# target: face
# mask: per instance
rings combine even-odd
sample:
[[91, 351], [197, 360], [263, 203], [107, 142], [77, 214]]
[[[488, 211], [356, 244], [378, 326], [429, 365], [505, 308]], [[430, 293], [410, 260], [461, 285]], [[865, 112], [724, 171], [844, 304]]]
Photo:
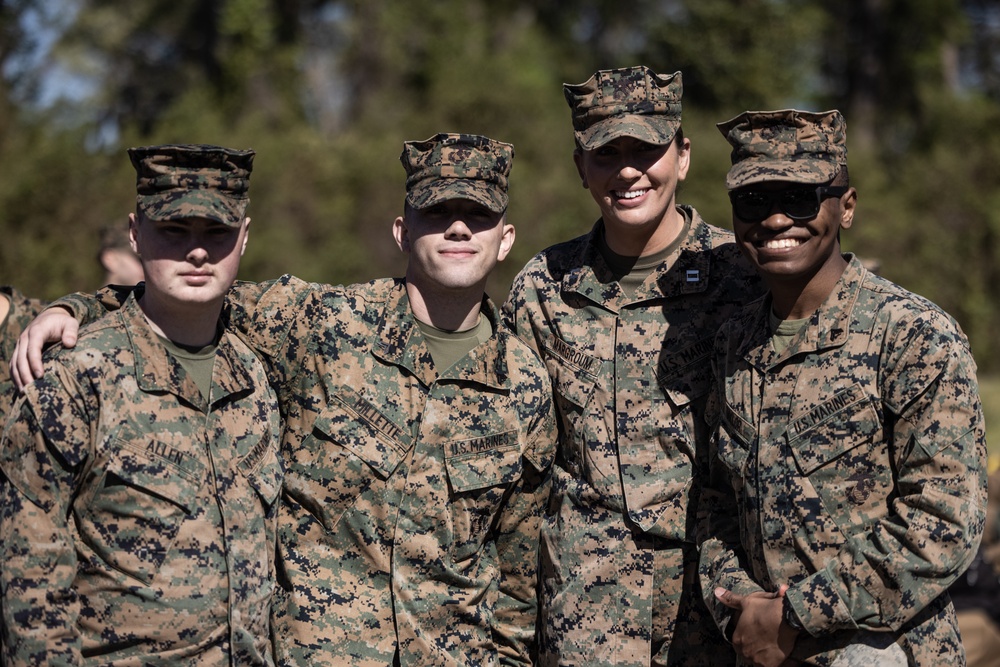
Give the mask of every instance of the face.
[[247, 242], [250, 219], [246, 217], [238, 229], [204, 218], [191, 218], [179, 221], [153, 221], [131, 214], [130, 219], [130, 235], [133, 248], [141, 259], [146, 281], [145, 298], [149, 297], [176, 305], [194, 305], [219, 303], [236, 278], [240, 261]]
[[666, 146], [649, 144], [630, 137], [620, 137], [593, 150], [577, 150], [573, 156], [583, 184], [589, 191], [600, 208], [609, 235], [642, 233], [648, 236], [656, 233], [674, 218], [669, 216], [674, 212], [676, 190], [679, 182], [685, 179], [690, 161], [690, 140], [676, 139]]
[[395, 220], [393, 228], [394, 238], [402, 251], [409, 254], [407, 280], [416, 287], [428, 290], [483, 290], [488, 276], [495, 266], [507, 256], [515, 237], [514, 227], [505, 223], [505, 215], [497, 213], [471, 200], [452, 199], [419, 210], [407, 207], [406, 215]]
[[[837, 280], [844, 266], [839, 241], [839, 232], [852, 226], [856, 202], [856, 191], [851, 187], [841, 197], [824, 197], [816, 215], [806, 220], [793, 220], [775, 203], [762, 221], [742, 220], [734, 210], [733, 217], [734, 231], [742, 252], [769, 281], [792, 281], [806, 285], [817, 276], [827, 276]], [[769, 182], [748, 186], [742, 189], [770, 193], [802, 189], [802, 184], [779, 182]]]

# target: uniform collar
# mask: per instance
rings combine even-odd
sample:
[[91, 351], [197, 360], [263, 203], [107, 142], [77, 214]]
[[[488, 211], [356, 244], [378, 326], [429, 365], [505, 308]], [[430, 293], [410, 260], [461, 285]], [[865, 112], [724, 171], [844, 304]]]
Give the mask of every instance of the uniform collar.
[[772, 302], [769, 294], [760, 301], [760, 308], [750, 314], [750, 320], [744, 320], [743, 330], [747, 333], [741, 344], [741, 355], [757, 368], [766, 369], [784, 361], [794, 355], [818, 351], [842, 346], [848, 338], [853, 310], [859, 296], [862, 285], [868, 272], [853, 254], [844, 254], [848, 264], [833, 290], [815, 312], [811, 315], [803, 328], [781, 353], [775, 352], [770, 342], [771, 336], [769, 317]]
[[[415, 375], [425, 386], [429, 386], [439, 379], [439, 373], [435, 367], [428, 347], [412, 312], [404, 280], [396, 280], [390, 290], [385, 305], [383, 318], [378, 327], [372, 352], [385, 361], [405, 368]], [[482, 315], [489, 319], [494, 333], [487, 343], [479, 345], [443, 374], [440, 379], [475, 382], [492, 387], [504, 387], [508, 381], [504, 339], [497, 335], [499, 319], [496, 307], [490, 299], [484, 295], [481, 310]]]
[[632, 296], [626, 295], [617, 282], [613, 280], [611, 270], [598, 249], [598, 240], [604, 229], [603, 220], [598, 220], [588, 236], [573, 269], [567, 272], [562, 281], [562, 291], [569, 293], [577, 293], [593, 302], [616, 312], [628, 305], [642, 301], [700, 293], [708, 290], [712, 243], [711, 230], [694, 209], [686, 206], [681, 206], [682, 213], [693, 217], [687, 236], [668, 260], [663, 263]]
[[[137, 293], [132, 292], [119, 312], [124, 323], [135, 361], [137, 383], [142, 391], [149, 392], [159, 391], [172, 393], [205, 412], [209, 409], [208, 403], [186, 371], [167, 351], [145, 317], [137, 301]], [[214, 362], [211, 393], [215, 402], [234, 394], [246, 391], [255, 384], [244, 359], [239, 358], [232, 344], [229, 333], [224, 330], [218, 345]]]

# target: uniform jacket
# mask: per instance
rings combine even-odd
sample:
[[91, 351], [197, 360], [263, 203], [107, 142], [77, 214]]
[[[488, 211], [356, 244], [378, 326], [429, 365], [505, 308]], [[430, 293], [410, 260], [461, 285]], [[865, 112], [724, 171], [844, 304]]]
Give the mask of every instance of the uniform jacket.
[[8, 298], [10, 305], [7, 316], [0, 324], [0, 424], [5, 419], [16, 396], [12, 379], [10, 375], [9, 362], [21, 332], [42, 309], [44, 305], [43, 301], [28, 298], [11, 286], [0, 286], [0, 292]]
[[[544, 250], [529, 262], [515, 280], [503, 313], [509, 325], [540, 354], [552, 379], [559, 429], [559, 445], [550, 518], [543, 530], [543, 567], [548, 567], [542, 604], [551, 620], [544, 631], [556, 651], [567, 655], [578, 647], [580, 653], [566, 663], [616, 660], [615, 664], [650, 664], [652, 553], [638, 554], [632, 544], [658, 539], [660, 547], [694, 544], [699, 485], [694, 482], [707, 468], [708, 431], [704, 411], [711, 384], [710, 353], [717, 328], [734, 311], [762, 293], [756, 274], [740, 255], [729, 232], [706, 224], [692, 208], [680, 207], [692, 224], [676, 252], [632, 295], [626, 294], [614, 279], [597, 246], [604, 222], [599, 221], [589, 234]], [[595, 604], [621, 621], [613, 626], [593, 619]], [[682, 594], [679, 577], [671, 598]]]
[[915, 665], [939, 665], [945, 651], [962, 651], [946, 589], [974, 557], [983, 529], [986, 494], [984, 426], [972, 355], [967, 340], [955, 322], [933, 304], [867, 272], [856, 258], [848, 256], [849, 265], [833, 292], [784, 351], [776, 354], [770, 342], [768, 297], [750, 306], [721, 330], [716, 345], [716, 379], [720, 392], [722, 426], [718, 440], [719, 497], [712, 496], [712, 538], [703, 547], [702, 592], [723, 626], [729, 614], [711, 594], [716, 585], [743, 593], [791, 584], [786, 596], [808, 632], [800, 635], [794, 656], [828, 665], [846, 644], [871, 643], [871, 632], [897, 639]]
[[0, 552], [7, 659], [12, 665], [272, 665], [268, 611], [272, 590], [277, 513], [282, 477], [278, 454], [280, 427], [276, 398], [251, 350], [229, 333], [221, 333], [208, 401], [152, 332], [134, 298], [121, 309], [83, 329], [76, 347], [47, 357], [45, 373], [15, 406], [0, 445]]
[[385, 279], [344, 288], [313, 285], [287, 276], [273, 283], [237, 285], [231, 296], [234, 321], [261, 356], [278, 391], [285, 420], [283, 455], [287, 465], [285, 514], [281, 523], [281, 592], [275, 608], [280, 657], [291, 665], [388, 665], [397, 653], [400, 666], [528, 664], [534, 633], [537, 544], [541, 511], [549, 492], [549, 473], [556, 446], [549, 380], [536, 354], [499, 325], [492, 303], [484, 299], [482, 314], [493, 322], [495, 335], [439, 375], [411, 310], [404, 280]]

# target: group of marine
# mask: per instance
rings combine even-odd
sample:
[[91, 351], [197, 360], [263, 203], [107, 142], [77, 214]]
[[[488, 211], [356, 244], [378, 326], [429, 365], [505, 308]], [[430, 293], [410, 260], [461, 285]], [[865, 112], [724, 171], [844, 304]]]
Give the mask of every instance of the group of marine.
[[403, 144], [406, 199], [391, 234], [407, 260], [405, 276], [343, 286], [310, 283], [289, 275], [261, 284], [236, 280], [250, 225], [247, 209], [254, 151], [199, 144], [132, 147], [137, 196], [128, 232], [145, 280], [62, 297], [37, 314], [41, 305], [6, 289], [3, 413], [9, 413], [0, 443], [0, 634], [4, 665], [601, 666], [962, 665], [964, 649], [949, 588], [974, 561], [986, 526], [987, 484], [985, 433], [973, 355], [959, 324], [936, 305], [871, 272], [839, 243], [855, 217], [859, 196], [848, 175], [845, 119], [839, 111], [747, 111], [717, 126], [733, 150], [726, 180], [734, 231], [712, 226], [675, 196], [689, 169], [692, 148], [681, 127], [682, 76], [640, 66], [596, 71], [585, 83], [563, 86], [572, 115], [575, 167], [601, 212], [588, 233], [541, 251], [520, 271], [501, 307], [484, 295], [487, 279], [515, 242], [506, 214], [513, 146], [484, 136], [448, 132]]

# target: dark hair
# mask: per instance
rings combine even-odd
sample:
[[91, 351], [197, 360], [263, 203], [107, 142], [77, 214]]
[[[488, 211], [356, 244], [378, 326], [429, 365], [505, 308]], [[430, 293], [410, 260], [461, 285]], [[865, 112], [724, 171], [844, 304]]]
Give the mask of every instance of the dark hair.
[[831, 186], [842, 187], [850, 187], [850, 182], [849, 171], [847, 165], [842, 165], [830, 183]]

